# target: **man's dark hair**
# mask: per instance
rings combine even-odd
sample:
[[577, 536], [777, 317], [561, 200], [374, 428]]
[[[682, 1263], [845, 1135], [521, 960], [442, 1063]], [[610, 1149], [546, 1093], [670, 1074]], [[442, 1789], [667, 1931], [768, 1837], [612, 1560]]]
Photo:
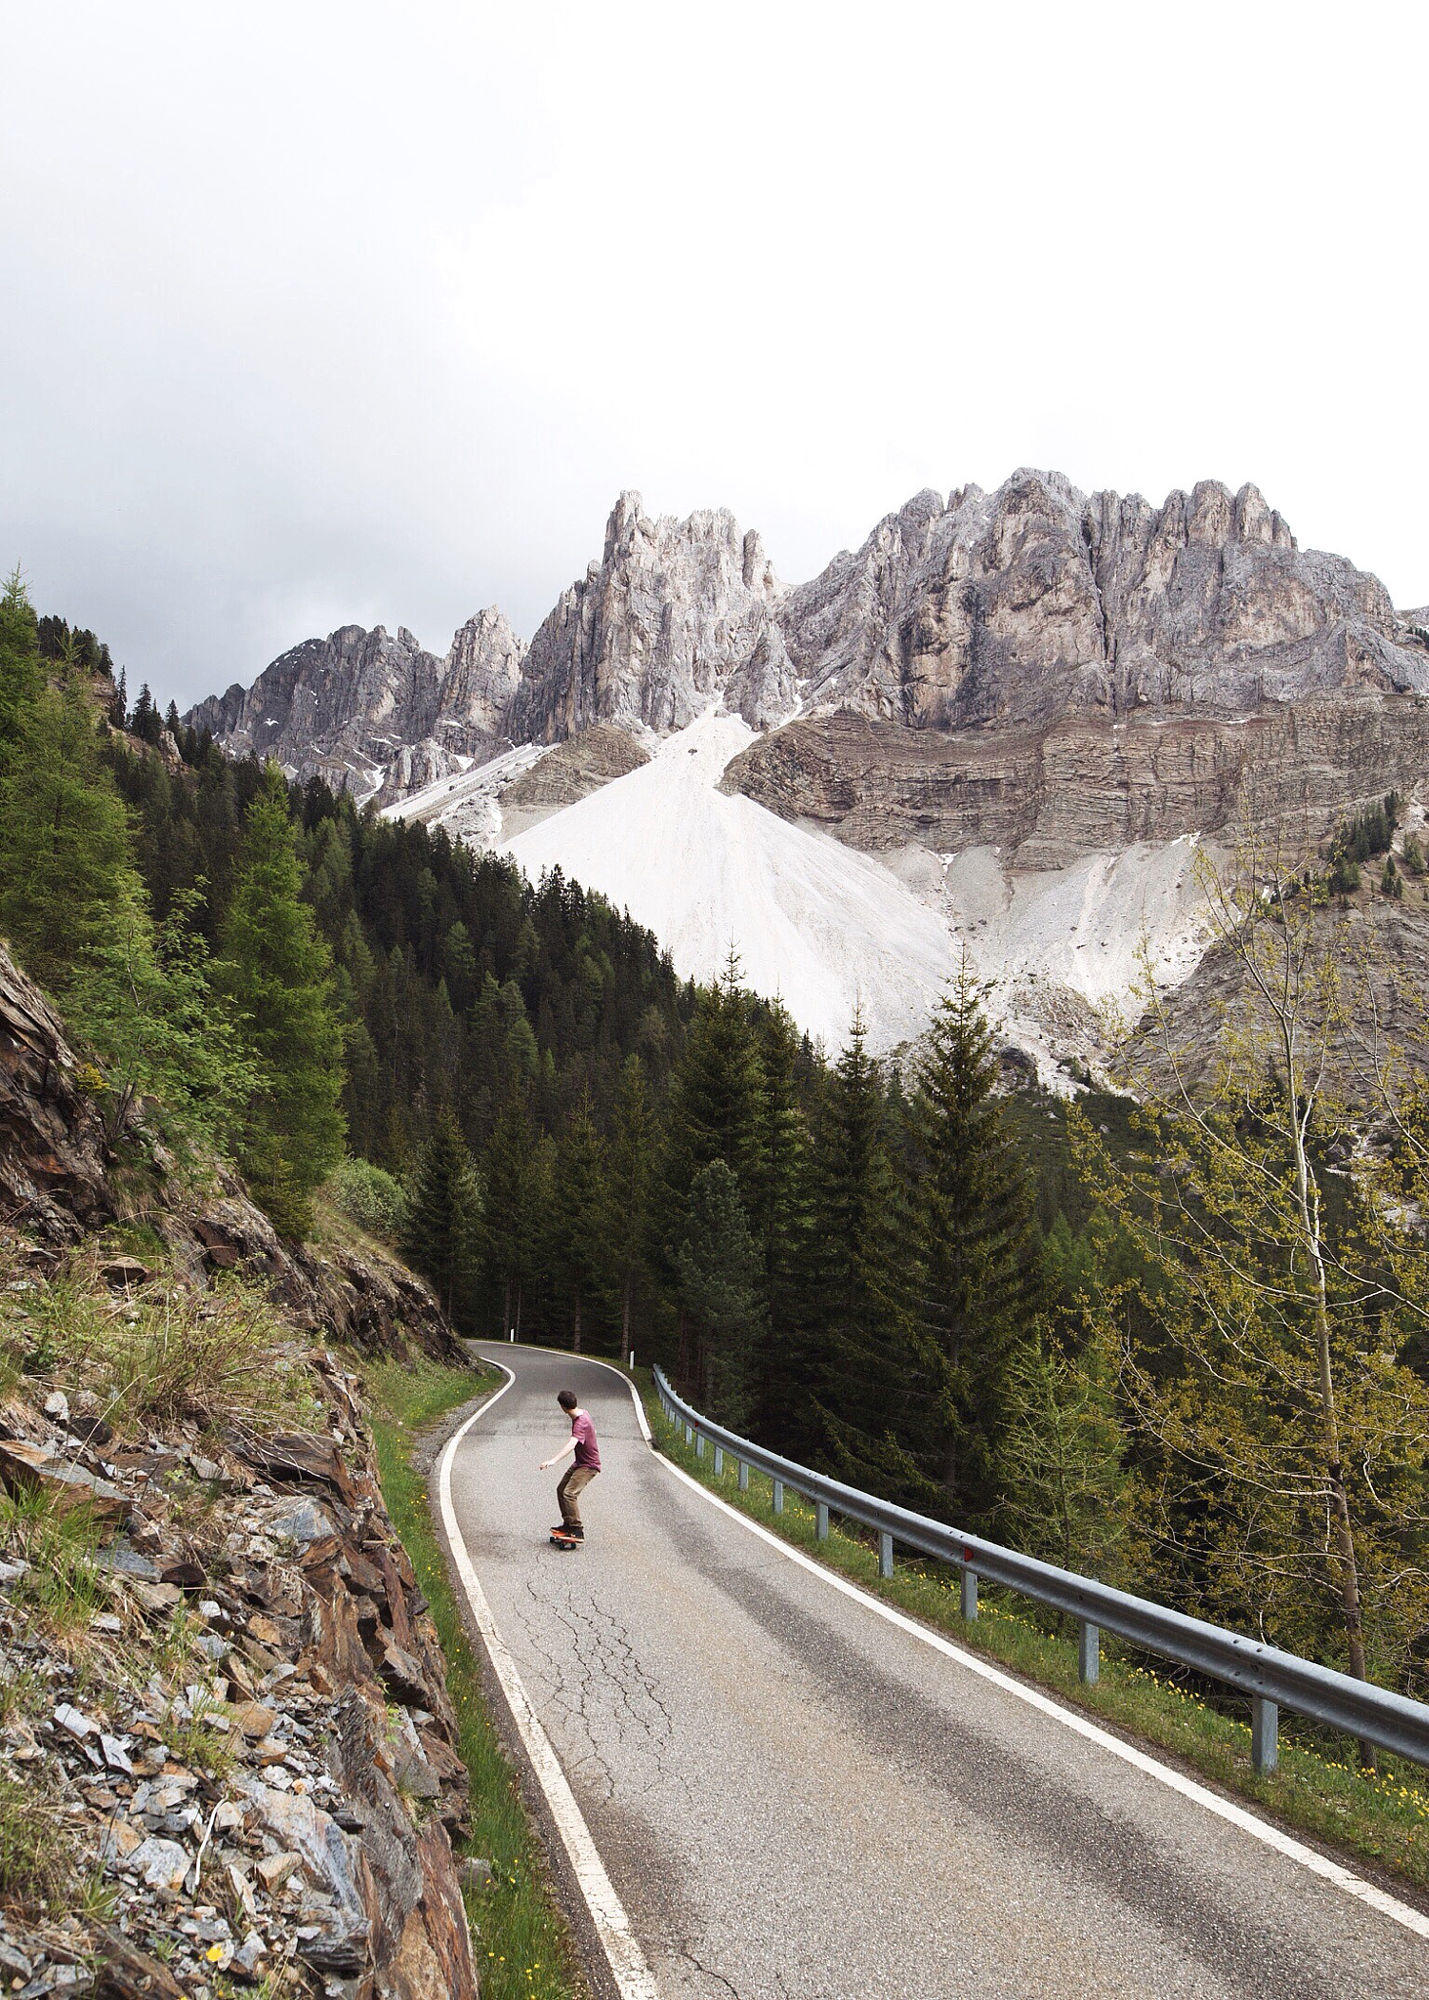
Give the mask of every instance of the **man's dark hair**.
[[558, 1393], [557, 1400], [560, 1406], [568, 1412], [574, 1410], [578, 1405], [578, 1398], [574, 1391], [568, 1389], [564, 1389]]

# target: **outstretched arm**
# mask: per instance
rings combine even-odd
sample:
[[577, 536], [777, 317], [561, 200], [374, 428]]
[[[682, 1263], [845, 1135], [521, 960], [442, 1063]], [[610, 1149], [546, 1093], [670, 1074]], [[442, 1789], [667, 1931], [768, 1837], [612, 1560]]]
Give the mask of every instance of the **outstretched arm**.
[[568, 1452], [574, 1452], [576, 1441], [573, 1435], [558, 1451], [549, 1458], [541, 1463], [539, 1469], [544, 1472], [560, 1461]]

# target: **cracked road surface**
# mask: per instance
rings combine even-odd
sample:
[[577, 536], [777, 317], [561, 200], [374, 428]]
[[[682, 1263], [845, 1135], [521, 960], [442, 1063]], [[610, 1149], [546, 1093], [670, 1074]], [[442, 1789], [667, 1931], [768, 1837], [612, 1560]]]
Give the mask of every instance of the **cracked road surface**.
[[[453, 1463], [453, 1503], [468, 1553], [665, 2000], [1031, 2000], [1074, 1993], [1126, 2000], [1396, 2000], [1429, 1992], [1429, 1942], [907, 1634], [786, 1559], [673, 1476], [643, 1441], [628, 1388], [614, 1375], [588, 1363], [518, 1346], [482, 1350], [516, 1372], [516, 1383], [466, 1437]], [[557, 1476], [536, 1469], [569, 1435], [555, 1392], [570, 1385], [594, 1415], [605, 1469], [582, 1498], [589, 1546], [567, 1555], [548, 1545]]]

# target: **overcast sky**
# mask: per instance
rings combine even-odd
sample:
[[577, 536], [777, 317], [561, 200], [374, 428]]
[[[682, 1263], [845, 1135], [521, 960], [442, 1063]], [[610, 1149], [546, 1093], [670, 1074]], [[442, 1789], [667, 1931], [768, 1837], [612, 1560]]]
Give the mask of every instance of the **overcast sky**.
[[22, 563], [35, 603], [97, 630], [130, 672], [181, 703], [253, 675], [287, 645], [345, 622], [406, 624], [439, 652], [463, 617], [497, 601], [525, 636], [599, 547], [610, 502], [631, 486], [659, 513], [723, 504], [761, 531], [781, 576], [800, 581], [922, 486], [994, 485], [1023, 463], [1154, 498], [1206, 476], [1257, 483], [1301, 538], [1377, 571], [1401, 606], [1429, 601], [1426, 519], [1424, 13], [1380, 4], [996, 5], [577, 4], [168, 4], [8, 4], [0, 87], [0, 561]]

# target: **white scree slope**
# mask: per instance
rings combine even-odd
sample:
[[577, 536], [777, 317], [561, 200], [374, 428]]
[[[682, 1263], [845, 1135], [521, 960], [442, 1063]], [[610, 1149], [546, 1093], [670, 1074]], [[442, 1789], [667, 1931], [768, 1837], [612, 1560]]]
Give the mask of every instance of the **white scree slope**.
[[534, 879], [555, 866], [653, 930], [683, 976], [716, 980], [733, 945], [746, 983], [764, 996], [781, 998], [798, 1024], [833, 1050], [844, 1042], [856, 1006], [861, 1006], [874, 1050], [887, 1050], [921, 1033], [957, 961], [957, 949], [944, 921], [878, 863], [832, 839], [788, 823], [744, 796], [726, 796], [717, 789], [724, 768], [756, 735], [741, 719], [712, 711], [659, 744], [650, 762], [517, 835], [502, 848]]

